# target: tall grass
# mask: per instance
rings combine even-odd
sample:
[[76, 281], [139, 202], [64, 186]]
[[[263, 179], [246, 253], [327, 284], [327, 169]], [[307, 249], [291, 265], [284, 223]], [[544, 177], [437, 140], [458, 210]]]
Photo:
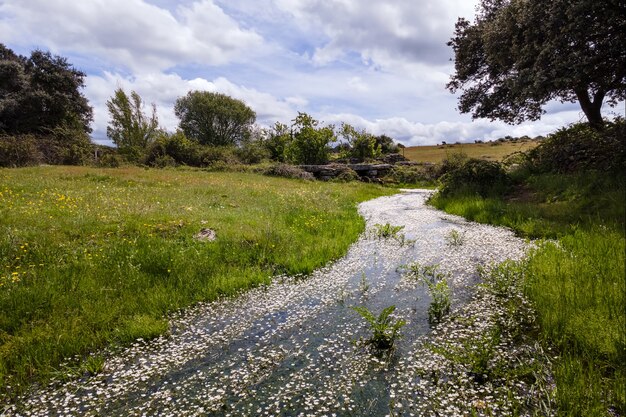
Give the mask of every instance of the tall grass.
[[[166, 313], [202, 301], [233, 295], [247, 288], [270, 282], [272, 275], [308, 273], [343, 254], [364, 228], [364, 222], [355, 209], [358, 202], [392, 192], [376, 186], [357, 183], [331, 184], [272, 178], [253, 174], [171, 170], [146, 170], [138, 168], [102, 169], [79, 167], [39, 167], [0, 171], [0, 396], [13, 395], [35, 380], [45, 379], [57, 371], [62, 360], [76, 356], [69, 366], [79, 366], [84, 354], [110, 344], [124, 344], [139, 337], [148, 338], [167, 332]], [[207, 243], [193, 238], [203, 227], [216, 230], [217, 241]]]
[[507, 195], [482, 198], [462, 191], [446, 196], [437, 195], [431, 200], [432, 204], [450, 213], [461, 215], [471, 220], [510, 227], [521, 236], [558, 239], [550, 243], [546, 243], [533, 253], [524, 264], [526, 293], [534, 304], [541, 327], [541, 337], [547, 344], [556, 347], [557, 358], [554, 369], [557, 388], [557, 401], [560, 415], [569, 416], [626, 415], [624, 382], [626, 378], [626, 312], [625, 240], [624, 236], [625, 206], [625, 185], [622, 177], [591, 171], [576, 174], [541, 173], [517, 178], [517, 189]]
[[605, 415], [610, 408], [622, 415], [626, 413], [624, 385], [626, 378], [626, 344], [625, 337], [626, 321], [625, 238], [617, 231], [598, 227], [590, 230], [577, 230], [572, 234], [561, 238], [558, 243], [547, 243], [532, 254], [527, 263], [526, 274], [526, 292], [534, 302], [544, 337], [556, 346], [561, 355], [555, 369], [558, 386], [557, 398], [561, 414], [582, 416], [593, 415]]
[[532, 238], [554, 238], [570, 234], [579, 226], [588, 227], [599, 223], [613, 229], [623, 229], [626, 219], [624, 215], [624, 199], [626, 188], [621, 178], [592, 172], [585, 172], [577, 174], [537, 174], [517, 181], [519, 186], [506, 196], [481, 197], [475, 194], [461, 191], [448, 196], [436, 195], [430, 200], [430, 204], [449, 213], [459, 215], [473, 221], [509, 227], [522, 236]]

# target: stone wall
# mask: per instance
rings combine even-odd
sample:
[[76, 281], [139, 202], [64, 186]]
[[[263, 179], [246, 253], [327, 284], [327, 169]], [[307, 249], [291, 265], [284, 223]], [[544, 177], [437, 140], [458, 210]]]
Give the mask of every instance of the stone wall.
[[383, 176], [391, 170], [393, 166], [390, 164], [329, 164], [327, 165], [300, 165], [299, 168], [314, 175], [317, 179], [324, 180], [329, 180], [338, 176], [347, 170], [355, 171], [362, 180], [369, 181], [375, 180]]

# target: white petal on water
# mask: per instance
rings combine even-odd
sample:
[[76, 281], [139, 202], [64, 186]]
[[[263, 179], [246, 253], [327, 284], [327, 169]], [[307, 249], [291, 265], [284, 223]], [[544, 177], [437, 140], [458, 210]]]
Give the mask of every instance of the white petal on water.
[[[10, 408], [7, 415], [34, 416], [76, 414], [87, 416], [114, 415], [136, 416], [149, 415], [227, 415], [240, 416], [279, 415], [288, 409], [291, 415], [364, 415], [373, 397], [380, 397], [386, 413], [388, 403], [394, 404], [394, 415], [465, 415], [469, 404], [478, 404], [486, 414], [497, 408], [499, 415], [508, 415], [513, 405], [506, 397], [507, 391], [494, 385], [478, 387], [467, 373], [427, 346], [462, 346], [461, 342], [489, 330], [501, 315], [492, 299], [482, 295], [471, 298], [466, 292], [476, 280], [476, 266], [524, 257], [527, 245], [507, 230], [468, 222], [458, 217], [444, 214], [424, 205], [429, 192], [414, 191], [364, 202], [359, 208], [370, 230], [376, 224], [404, 225], [403, 233], [415, 244], [402, 246], [392, 240], [379, 240], [368, 231], [353, 245], [345, 257], [307, 277], [276, 277], [271, 285], [254, 289], [234, 298], [204, 304], [171, 315], [172, 336], [148, 341], [139, 340], [122, 351], [108, 352], [104, 372], [89, 379], [57, 383], [23, 398], [18, 406]], [[428, 332], [426, 303], [417, 301], [426, 297], [425, 290], [418, 285], [406, 283], [396, 271], [399, 266], [414, 261], [424, 264], [439, 264], [442, 272], [450, 274], [450, 284], [454, 292], [454, 315], [474, 318], [471, 327], [452, 321], [441, 323], [436, 331]], [[394, 317], [408, 320], [396, 353], [396, 365], [354, 346], [354, 341], [367, 335], [367, 327], [349, 306], [363, 303], [378, 311], [390, 304], [398, 305]], [[462, 230], [465, 238], [464, 244], [450, 249], [445, 239], [451, 230]], [[506, 340], [498, 345], [496, 355], [503, 358], [516, 348]], [[529, 389], [525, 385], [514, 387], [519, 403], [528, 400]], [[515, 354], [519, 359], [532, 355], [533, 349], [524, 347]], [[367, 273], [368, 293], [363, 295], [361, 277]], [[432, 380], [431, 375], [445, 376], [445, 380]]]

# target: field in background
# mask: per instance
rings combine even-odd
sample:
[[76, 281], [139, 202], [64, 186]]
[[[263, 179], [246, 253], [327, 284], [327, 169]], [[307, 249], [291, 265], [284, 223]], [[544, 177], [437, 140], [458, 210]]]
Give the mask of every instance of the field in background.
[[501, 161], [507, 156], [516, 152], [522, 152], [530, 150], [537, 146], [541, 142], [533, 140], [520, 140], [516, 141], [491, 142], [481, 143], [454, 144], [408, 147], [403, 150], [403, 155], [411, 161], [422, 162], [439, 163], [450, 154], [462, 152], [469, 157], [494, 161]]
[[[245, 173], [223, 173], [194, 170], [151, 170], [135, 167], [112, 169], [80, 167], [43, 166], [23, 169], [0, 169], [0, 397], [13, 395], [35, 380], [69, 373], [97, 372], [103, 361], [86, 355], [110, 344], [125, 344], [139, 337], [148, 338], [167, 332], [168, 324], [164, 314], [197, 302], [235, 294], [252, 286], [268, 283], [272, 275], [308, 273], [345, 253], [364, 228], [364, 221], [357, 213], [356, 206], [359, 202], [395, 191], [357, 182], [343, 184], [284, 179]], [[204, 228], [214, 229], [218, 237], [214, 242], [199, 241], [193, 237]], [[72, 357], [68, 364], [61, 366], [62, 360]]]

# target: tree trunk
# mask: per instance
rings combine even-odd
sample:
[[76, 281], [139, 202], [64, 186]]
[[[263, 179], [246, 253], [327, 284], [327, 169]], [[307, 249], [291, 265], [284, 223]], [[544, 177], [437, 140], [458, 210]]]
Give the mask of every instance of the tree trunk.
[[575, 92], [585, 116], [586, 116], [591, 127], [595, 129], [603, 129], [604, 123], [601, 113], [601, 108], [605, 94], [603, 90], [599, 90], [595, 93], [592, 101], [587, 90], [588, 89], [576, 89]]

